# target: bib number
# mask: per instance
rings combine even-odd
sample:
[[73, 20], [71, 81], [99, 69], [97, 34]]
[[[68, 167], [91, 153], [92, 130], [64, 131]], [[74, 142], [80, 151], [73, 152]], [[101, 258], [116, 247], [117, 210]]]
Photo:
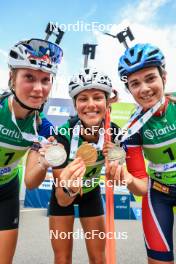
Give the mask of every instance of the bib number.
[[168, 148], [162, 152], [165, 154], [168, 154], [170, 159], [171, 160], [173, 160], [171, 161], [175, 160], [175, 158], [171, 148]]
[[7, 158], [5, 162], [4, 161], [4, 166], [8, 165], [8, 164], [12, 159], [15, 153], [16, 152], [11, 152], [13, 153], [6, 153], [5, 155]]

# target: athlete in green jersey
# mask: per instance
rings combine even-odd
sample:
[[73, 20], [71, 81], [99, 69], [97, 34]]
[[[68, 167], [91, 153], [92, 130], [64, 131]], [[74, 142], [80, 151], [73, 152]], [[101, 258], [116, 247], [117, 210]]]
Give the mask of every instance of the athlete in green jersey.
[[[18, 170], [18, 164], [20, 160], [32, 145], [34, 141], [38, 141], [39, 138], [38, 133], [42, 136], [49, 137], [49, 128], [51, 124], [46, 119], [41, 112], [42, 107], [48, 96], [52, 86], [53, 76], [56, 74], [58, 65], [62, 56], [62, 51], [58, 45], [41, 39], [33, 39], [24, 41], [18, 43], [10, 49], [8, 62], [10, 69], [10, 76], [9, 85], [12, 93], [9, 96], [0, 98], [0, 263], [12, 264], [13, 255], [15, 251], [18, 233], [19, 213], [19, 193]], [[43, 171], [40, 165], [35, 171]]]
[[[140, 107], [134, 115], [128, 129], [130, 132], [128, 136], [121, 138], [126, 140], [127, 150], [127, 164], [128, 172], [124, 171], [123, 167], [117, 164], [111, 164], [110, 167], [117, 167], [116, 170], [111, 169], [115, 175], [115, 179], [125, 179], [128, 185], [129, 190], [138, 195], [143, 195], [142, 208], [142, 217], [144, 234], [149, 264], [159, 264], [163, 263], [174, 264], [173, 247], [173, 223], [174, 217], [173, 212], [173, 208], [176, 204], [176, 123], [176, 104], [171, 99], [164, 96], [164, 89], [166, 81], [166, 76], [164, 56], [160, 49], [150, 44], [138, 44], [133, 47], [126, 50], [125, 54], [119, 59], [119, 73], [122, 78], [127, 77], [126, 86]], [[148, 162], [147, 172], [145, 168], [144, 155]]]
[[[53, 169], [53, 174], [56, 179], [57, 187], [53, 186], [53, 189], [50, 202], [50, 232], [58, 235], [57, 237], [52, 236], [51, 240], [55, 258], [55, 263], [72, 263], [72, 256], [73, 236], [74, 212], [74, 204], [79, 205], [79, 214], [84, 233], [90, 263], [105, 263], [105, 231], [103, 206], [99, 187], [100, 174], [104, 161], [102, 153], [104, 142], [104, 120], [107, 107], [109, 107], [109, 99], [112, 88], [111, 81], [108, 76], [95, 70], [86, 69], [78, 75], [74, 76], [70, 82], [69, 87], [69, 91], [70, 95], [73, 100], [78, 116], [70, 120], [58, 130], [57, 141], [65, 147], [67, 154], [67, 159], [60, 169]], [[89, 147], [93, 153], [97, 153], [93, 162], [86, 166], [82, 158], [76, 158], [76, 153], [80, 146], [83, 147], [83, 142], [90, 142]], [[118, 133], [118, 127], [113, 124], [111, 132], [112, 136]], [[31, 182], [30, 187], [35, 187], [36, 181]], [[59, 235], [65, 233], [64, 239]], [[43, 161], [43, 167], [48, 165]], [[86, 152], [90, 158], [91, 153]], [[45, 152], [44, 149], [39, 152]]]

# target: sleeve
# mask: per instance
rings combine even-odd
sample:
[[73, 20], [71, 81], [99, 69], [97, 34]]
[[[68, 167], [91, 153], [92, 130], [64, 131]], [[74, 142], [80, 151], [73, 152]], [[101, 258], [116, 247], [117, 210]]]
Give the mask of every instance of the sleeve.
[[[52, 135], [52, 131], [54, 130], [53, 124], [52, 126], [51, 122], [42, 115], [40, 115], [41, 121], [41, 123], [38, 128], [38, 133], [39, 135], [44, 137], [47, 138], [51, 136]], [[34, 142], [33, 143], [31, 147], [31, 150], [38, 151], [41, 147], [40, 143]]]
[[139, 179], [142, 179], [148, 177], [146, 170], [146, 168], [143, 154], [142, 147], [140, 141], [140, 135], [141, 134], [137, 133], [131, 137], [125, 142], [126, 150], [126, 163], [128, 171], [135, 177]]
[[52, 137], [52, 132], [54, 129], [53, 125], [52, 124], [47, 118], [43, 117], [41, 118], [42, 122], [40, 126], [39, 124], [38, 131], [38, 132], [40, 136], [44, 136], [46, 138], [50, 137], [51, 135]]

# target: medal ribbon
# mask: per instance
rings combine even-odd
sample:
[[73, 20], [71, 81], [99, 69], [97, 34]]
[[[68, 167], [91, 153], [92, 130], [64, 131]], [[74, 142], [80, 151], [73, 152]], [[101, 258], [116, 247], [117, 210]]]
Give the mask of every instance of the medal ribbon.
[[[114, 216], [114, 199], [113, 186], [108, 186], [110, 185], [106, 183], [109, 179], [109, 175], [106, 174], [106, 179], [105, 177], [106, 185], [106, 234], [112, 234], [113, 237], [115, 233]], [[106, 264], [116, 264], [116, 258], [115, 254], [116, 250], [115, 245], [115, 241], [114, 237], [111, 238], [110, 239], [108, 235], [106, 238]], [[106, 112], [105, 123], [105, 141], [111, 141], [111, 136], [108, 132], [110, 127], [110, 110], [109, 108]]]
[[[117, 143], [125, 141], [127, 138], [133, 135], [138, 131], [139, 131], [144, 124], [149, 120], [165, 101], [165, 97], [162, 97], [154, 106], [145, 113], [133, 124], [132, 123], [140, 114], [141, 113], [143, 108], [140, 105], [137, 110], [132, 116], [128, 122], [121, 130], [117, 136], [116, 135], [115, 142]], [[119, 137], [122, 136], [122, 137], [120, 140]]]
[[33, 129], [34, 127], [35, 134], [28, 133], [21, 131], [21, 130], [17, 123], [13, 107], [13, 100], [14, 96], [12, 95], [10, 98], [11, 110], [12, 118], [12, 122], [15, 124], [22, 136], [22, 138], [28, 141], [33, 142], [48, 143], [48, 140], [42, 136], [39, 136], [37, 130], [37, 125], [36, 118], [37, 120], [36, 114], [36, 110], [35, 113], [33, 125]]

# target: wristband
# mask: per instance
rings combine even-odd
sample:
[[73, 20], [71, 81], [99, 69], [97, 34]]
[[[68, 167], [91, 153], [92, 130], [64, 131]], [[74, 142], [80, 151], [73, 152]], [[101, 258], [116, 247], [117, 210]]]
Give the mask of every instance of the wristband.
[[79, 194], [80, 190], [80, 188], [77, 192], [73, 192], [70, 188], [66, 187], [61, 188], [63, 189], [64, 193], [65, 193], [70, 197], [75, 197]]
[[41, 147], [40, 143], [36, 142], [34, 142], [30, 149], [31, 150], [37, 151], [38, 153], [38, 151]]

